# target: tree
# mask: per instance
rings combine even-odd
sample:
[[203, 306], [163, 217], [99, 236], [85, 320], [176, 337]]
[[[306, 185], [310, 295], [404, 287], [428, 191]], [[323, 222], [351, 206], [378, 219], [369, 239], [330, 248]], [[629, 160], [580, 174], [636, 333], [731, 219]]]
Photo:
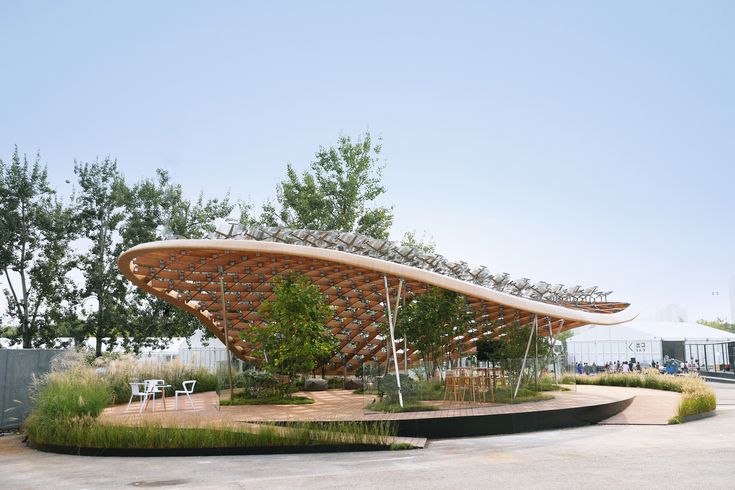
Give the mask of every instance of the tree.
[[74, 171], [78, 179], [79, 193], [76, 197], [76, 220], [83, 237], [91, 241], [90, 248], [79, 256], [79, 263], [85, 282], [83, 294], [84, 299], [93, 298], [96, 302], [96, 311], [87, 318], [83, 332], [84, 336], [91, 334], [96, 338], [95, 355], [101, 356], [103, 338], [111, 338], [110, 347], [118, 334], [125, 331], [125, 311], [126, 281], [122, 278], [117, 265], [117, 258], [123, 251], [122, 241], [116, 238], [125, 219], [125, 201], [128, 196], [128, 190], [124, 180], [117, 167], [117, 162], [108, 157], [102, 161], [80, 164], [75, 162]]
[[735, 323], [727, 323], [726, 319], [720, 318], [715, 319], [717, 320], [711, 321], [707, 321], [700, 318], [697, 323], [714, 328], [732, 333], [735, 333]]
[[280, 279], [274, 290], [275, 299], [263, 302], [258, 313], [265, 319], [264, 323], [243, 333], [243, 337], [255, 345], [254, 353], [268, 370], [285, 374], [291, 379], [297, 374], [304, 374], [316, 368], [318, 360], [331, 358], [336, 352], [339, 344], [326, 325], [333, 313], [326, 298], [307, 276], [290, 274]]
[[461, 357], [463, 347], [461, 342], [455, 342], [455, 338], [466, 333], [474, 321], [465, 297], [455, 292], [432, 287], [427, 292], [414, 298], [406, 304], [402, 310], [400, 320], [397, 324], [398, 334], [406, 336], [409, 345], [420, 351], [426, 364], [427, 376], [432, 376], [438, 365], [446, 360]]
[[379, 157], [382, 148], [380, 144], [373, 145], [370, 134], [366, 133], [354, 142], [347, 136], [341, 136], [336, 147], [320, 147], [315, 160], [310, 164], [311, 171], [305, 171], [300, 177], [291, 165], [287, 165], [286, 177], [277, 187], [277, 200], [280, 210], [271, 202], [265, 203], [260, 220], [263, 224], [322, 230], [354, 232], [378, 238], [387, 238], [393, 219], [392, 210], [372, 203], [387, 191], [381, 183], [383, 169]]
[[48, 182], [46, 168], [40, 165], [40, 154], [31, 165], [25, 155], [21, 158], [16, 146], [9, 165], [0, 160], [0, 272], [7, 286], [4, 291], [8, 305], [8, 314], [19, 325], [15, 332], [20, 338], [24, 348], [47, 343], [56, 337], [55, 328], [59, 319], [69, 314], [74, 295], [73, 283], [66, 278], [66, 274], [75, 266], [69, 245], [74, 235], [73, 223], [70, 210], [57, 199]]
[[[543, 366], [547, 365], [553, 354], [552, 345], [547, 337], [539, 337], [537, 331], [533, 331], [533, 324], [528, 324], [522, 325], [516, 321], [505, 327], [503, 336], [499, 339], [501, 343], [499, 354], [502, 368], [509, 373], [512, 379], [517, 379], [517, 375], [522, 375], [521, 370], [523, 363], [522, 359], [525, 357], [528, 347], [528, 357], [531, 358], [538, 356], [538, 365]], [[526, 367], [531, 367], [531, 362], [527, 360]], [[529, 347], [529, 340], [533, 332], [533, 337]]]
[[[192, 203], [184, 197], [181, 186], [171, 182], [169, 174], [165, 170], [157, 169], [155, 178], [144, 179], [128, 189], [125, 204], [126, 217], [120, 233], [124, 250], [139, 244], [162, 239], [169, 235], [191, 238], [202, 238], [212, 231], [215, 220], [226, 218], [234, 209], [227, 195], [222, 199], [205, 199], [201, 194], [196, 202]], [[137, 352], [141, 346], [161, 347], [173, 336], [190, 337], [201, 325], [196, 317], [128, 283], [126, 307], [128, 331], [126, 338], [126, 347]]]
[[417, 237], [415, 231], [406, 231], [403, 236], [400, 243], [401, 245], [416, 248], [427, 254], [435, 253], [436, 245], [432, 237], [426, 238], [426, 233], [424, 232], [420, 238]]

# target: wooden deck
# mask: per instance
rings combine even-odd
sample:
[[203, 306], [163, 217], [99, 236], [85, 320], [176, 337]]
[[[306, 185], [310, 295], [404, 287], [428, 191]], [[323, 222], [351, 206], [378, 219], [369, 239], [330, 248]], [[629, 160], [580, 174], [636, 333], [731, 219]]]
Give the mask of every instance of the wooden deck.
[[609, 424], [655, 424], [666, 423], [675, 413], [681, 395], [675, 393], [642, 389], [579, 385], [571, 391], [554, 393], [551, 400], [510, 404], [477, 403], [472, 405], [437, 401], [426, 402], [441, 406], [441, 410], [418, 412], [390, 413], [372, 412], [364, 408], [373, 399], [368, 395], [356, 395], [347, 390], [332, 390], [321, 392], [298, 393], [315, 399], [315, 403], [306, 405], [263, 405], [219, 406], [219, 398], [215, 392], [198, 393], [192, 396], [194, 403], [193, 410], [186, 398], [179, 399], [179, 410], [174, 410], [173, 399], [167, 399], [165, 412], [161, 401], [157, 400], [155, 413], [150, 402], [144, 413], [138, 413], [138, 405], [134, 403], [129, 412], [125, 411], [126, 405], [117, 405], [104, 410], [102, 420], [118, 423], [128, 424], [143, 421], [155, 421], [164, 425], [197, 426], [216, 424], [229, 424], [310, 421], [353, 421], [398, 420], [474, 416], [554, 410], [583, 407], [635, 397], [633, 404], [623, 412], [603, 422]]

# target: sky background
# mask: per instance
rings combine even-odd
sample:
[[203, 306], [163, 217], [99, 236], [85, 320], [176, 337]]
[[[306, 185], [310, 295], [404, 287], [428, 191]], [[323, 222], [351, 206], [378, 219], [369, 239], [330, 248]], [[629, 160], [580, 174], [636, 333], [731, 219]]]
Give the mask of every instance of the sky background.
[[74, 162], [112, 155], [130, 182], [153, 174], [156, 167], [167, 168], [190, 196], [226, 194], [259, 204], [272, 196], [288, 162], [305, 171], [319, 145], [333, 145], [340, 134], [357, 136], [366, 130], [383, 139], [387, 193], [381, 202], [395, 208], [394, 239], [410, 229], [433, 237], [442, 255], [537, 280], [598, 286], [615, 291], [614, 299], [631, 301], [645, 319], [684, 315], [687, 319], [731, 317], [729, 287], [735, 268], [735, 161], [735, 1], [677, 2], [673, 1], [417, 3], [277, 2], [27, 2], [0, 0], [0, 158], [8, 160], [15, 144], [30, 156], [39, 150], [59, 193], [70, 195]]

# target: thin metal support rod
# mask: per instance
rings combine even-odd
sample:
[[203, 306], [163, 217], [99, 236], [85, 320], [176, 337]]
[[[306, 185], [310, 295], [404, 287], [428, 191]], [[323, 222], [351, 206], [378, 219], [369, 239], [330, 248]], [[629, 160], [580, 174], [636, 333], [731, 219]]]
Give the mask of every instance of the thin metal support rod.
[[[386, 306], [388, 315], [389, 323], [391, 345], [394, 345], [395, 341], [394, 325], [391, 310], [389, 291], [387, 276], [384, 275], [384, 281], [386, 297]], [[399, 404], [402, 409], [404, 405], [403, 401], [399, 370], [396, 350], [393, 348], [393, 356], [399, 399]], [[398, 305], [396, 303], [396, 311]]]
[[231, 354], [229, 346], [229, 341], [227, 323], [225, 293], [224, 282], [224, 274], [222, 266], [218, 266], [220, 277], [222, 312], [223, 329], [224, 333], [226, 349], [227, 353], [228, 375], [230, 399], [234, 401], [234, 394], [232, 378], [232, 371]]
[[[531, 341], [533, 338], [534, 333], [534, 329], [532, 327], [529, 337], [522, 363], [513, 397], [514, 399], [517, 395], [520, 385], [523, 371], [525, 368], [527, 357], [530, 349]], [[534, 319], [537, 317], [534, 315]]]
[[558, 361], [556, 352], [555, 351], [555, 338], [553, 335], [552, 323], [550, 317], [546, 317], [548, 330], [551, 343], [551, 347], [553, 356], [554, 367], [555, 383], [557, 386], [559, 381], [558, 376], [557, 361]]
[[[394, 311], [393, 317], [393, 321], [394, 327], [397, 323], [399, 308], [399, 303], [401, 298], [402, 288], [404, 280], [400, 278], [398, 290], [398, 295], [395, 306]], [[391, 354], [395, 347], [393, 343], [387, 346], [386, 357], [386, 361], [383, 376], [387, 375], [389, 367], [389, 362]], [[389, 311], [391, 307], [390, 303], [388, 301]]]

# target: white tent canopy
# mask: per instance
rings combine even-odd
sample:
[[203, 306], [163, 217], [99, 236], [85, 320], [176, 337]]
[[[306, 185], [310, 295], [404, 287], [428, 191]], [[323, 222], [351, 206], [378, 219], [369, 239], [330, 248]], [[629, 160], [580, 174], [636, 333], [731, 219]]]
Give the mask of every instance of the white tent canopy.
[[[728, 357], [724, 349], [712, 350], [711, 345], [735, 341], [735, 334], [692, 322], [654, 322], [634, 320], [627, 323], [615, 326], [594, 325], [573, 335], [567, 342], [568, 362], [573, 363], [580, 362], [601, 365], [633, 359], [645, 365], [663, 361], [666, 356], [689, 360], [693, 359], [710, 360], [717, 362], [726, 362]], [[706, 356], [702, 344], [710, 345], [711, 354]]]
[[705, 343], [735, 341], [735, 334], [693, 322], [657, 322], [633, 320], [627, 323], [614, 326], [592, 325], [586, 330], [571, 337], [568, 342], [577, 342], [615, 340], [644, 340], [642, 339], [673, 341], [699, 341]]

